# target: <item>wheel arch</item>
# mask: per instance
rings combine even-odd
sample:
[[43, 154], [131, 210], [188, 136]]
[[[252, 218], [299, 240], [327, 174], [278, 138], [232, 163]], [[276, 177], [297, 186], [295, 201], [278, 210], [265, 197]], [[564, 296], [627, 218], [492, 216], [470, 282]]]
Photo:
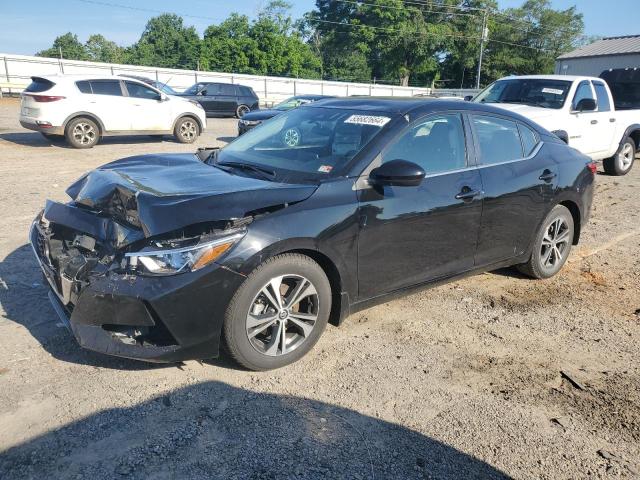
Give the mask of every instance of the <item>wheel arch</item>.
[[173, 123], [171, 131], [175, 131], [176, 126], [180, 120], [187, 118], [190, 118], [194, 120], [198, 124], [201, 134], [204, 130], [204, 126], [203, 126], [201, 121], [198, 117], [198, 116], [192, 113], [183, 113], [177, 117]]
[[64, 120], [63, 124], [63, 128], [66, 134], [66, 128], [69, 122], [81, 117], [86, 117], [90, 119], [96, 123], [99, 129], [100, 135], [104, 134], [106, 130], [103, 123], [98, 116], [90, 112], [80, 111], [81, 112], [76, 112], [70, 115]]
[[626, 129], [622, 136], [620, 140], [619, 146], [621, 146], [625, 138], [629, 137], [634, 140], [636, 150], [638, 150], [640, 146], [640, 124], [633, 124]]
[[562, 205], [568, 209], [572, 216], [574, 224], [574, 230], [573, 245], [577, 245], [579, 241], [581, 229], [581, 223], [582, 215], [579, 207], [577, 203], [572, 200], [566, 199], [559, 202], [558, 205]]

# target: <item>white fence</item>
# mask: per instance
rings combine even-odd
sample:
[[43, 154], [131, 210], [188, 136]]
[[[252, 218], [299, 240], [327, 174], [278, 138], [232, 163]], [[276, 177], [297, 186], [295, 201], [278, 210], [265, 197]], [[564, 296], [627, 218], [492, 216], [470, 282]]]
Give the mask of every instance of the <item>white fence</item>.
[[270, 104], [293, 95], [306, 94], [319, 94], [341, 96], [361, 95], [384, 96], [412, 96], [418, 94], [430, 94], [431, 88], [404, 87], [381, 84], [373, 84], [314, 80], [280, 77], [249, 75], [162, 68], [91, 62], [6, 54], [0, 53], [0, 84], [5, 92], [21, 92], [30, 82], [30, 77], [49, 74], [125, 74], [145, 76], [167, 84], [177, 90], [183, 90], [197, 82], [207, 81], [240, 84], [252, 87], [263, 103]]

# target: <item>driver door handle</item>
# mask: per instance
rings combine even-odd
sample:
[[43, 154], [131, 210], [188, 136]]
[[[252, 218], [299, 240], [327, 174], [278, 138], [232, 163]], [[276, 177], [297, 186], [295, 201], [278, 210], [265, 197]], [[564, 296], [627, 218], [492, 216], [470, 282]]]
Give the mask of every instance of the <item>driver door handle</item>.
[[593, 121], [592, 119], [590, 123], [593, 125], [597, 124], [598, 122], [598, 121], [594, 119]]
[[468, 187], [464, 187], [455, 197], [456, 199], [461, 200], [468, 200], [472, 199], [477, 196], [481, 195], [482, 192], [478, 190], [472, 190]]

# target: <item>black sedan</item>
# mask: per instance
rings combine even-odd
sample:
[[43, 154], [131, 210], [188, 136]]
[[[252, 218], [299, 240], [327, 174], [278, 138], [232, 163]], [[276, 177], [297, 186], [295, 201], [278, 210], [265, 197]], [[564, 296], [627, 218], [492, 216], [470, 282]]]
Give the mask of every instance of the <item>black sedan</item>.
[[33, 222], [30, 242], [50, 287], [52, 304], [83, 347], [113, 355], [160, 362], [217, 357], [222, 340], [235, 359], [247, 368], [258, 370], [281, 367], [299, 359], [315, 345], [329, 321], [338, 325], [351, 313], [420, 287], [426, 287], [476, 272], [514, 265], [533, 278], [550, 278], [561, 269], [589, 217], [596, 167], [589, 159], [526, 118], [486, 105], [439, 100], [350, 98], [328, 100], [287, 111], [221, 149], [201, 150], [197, 154], [147, 155], [115, 161], [86, 174], [66, 190], [72, 200], [66, 204], [50, 201]]
[[305, 104], [328, 98], [334, 98], [330, 96], [318, 95], [297, 95], [289, 98], [269, 109], [256, 110], [245, 114], [238, 122], [238, 135], [241, 135], [260, 124], [264, 121], [269, 119], [284, 112]]

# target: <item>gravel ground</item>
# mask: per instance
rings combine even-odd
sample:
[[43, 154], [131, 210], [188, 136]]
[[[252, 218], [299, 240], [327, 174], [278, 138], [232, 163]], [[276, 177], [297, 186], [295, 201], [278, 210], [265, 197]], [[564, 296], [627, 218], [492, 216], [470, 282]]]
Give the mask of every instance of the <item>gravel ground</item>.
[[[355, 314], [341, 328], [329, 327], [315, 349], [297, 364], [273, 372], [255, 373], [241, 370], [224, 357], [210, 362], [159, 366], [109, 357], [82, 350], [58, 321], [46, 297], [46, 289], [26, 241], [29, 223], [47, 199], [65, 200], [64, 188], [88, 169], [124, 156], [149, 152], [193, 151], [195, 147], [145, 138], [111, 138], [87, 152], [50, 144], [39, 135], [19, 128], [17, 100], [0, 100], [0, 269], [0, 478], [142, 478], [299, 479], [520, 478], [524, 479], [639, 478], [640, 467], [640, 162], [626, 178], [598, 175], [593, 217], [566, 267], [555, 279], [533, 282], [508, 269], [484, 274], [416, 294]], [[197, 145], [221, 145], [235, 135], [235, 120], [209, 118], [209, 127]]]

